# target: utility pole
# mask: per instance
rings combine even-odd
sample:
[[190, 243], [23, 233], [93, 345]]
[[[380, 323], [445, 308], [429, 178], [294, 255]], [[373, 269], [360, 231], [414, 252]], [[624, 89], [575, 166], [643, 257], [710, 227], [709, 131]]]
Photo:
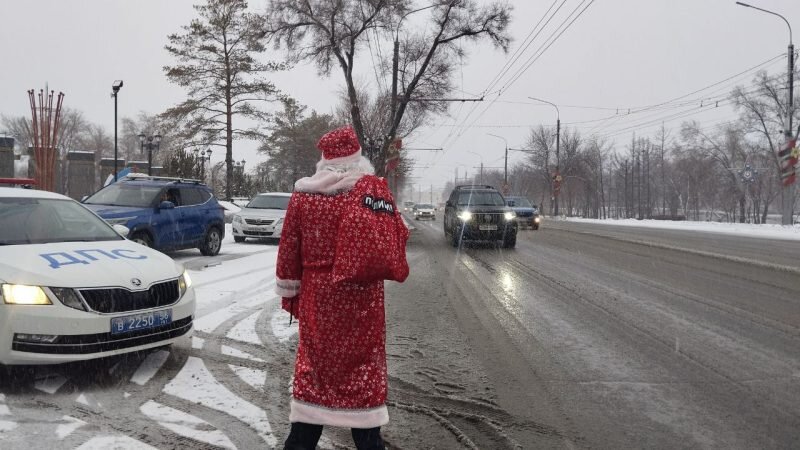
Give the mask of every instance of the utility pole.
[[[560, 173], [560, 112], [558, 107], [556, 104], [549, 101], [538, 98], [528, 97], [530, 99], [548, 104], [552, 106], [556, 109], [557, 113], [556, 143], [556, 171], [553, 177], [560, 188], [560, 182], [561, 178]], [[559, 211], [559, 192], [554, 189], [554, 216], [558, 217]]]
[[[736, 4], [770, 14], [781, 18], [786, 24], [789, 30], [788, 61], [788, 103], [786, 125], [784, 132], [785, 142], [789, 142], [794, 137], [793, 124], [793, 101], [794, 67], [794, 49], [791, 26], [788, 20], [783, 16], [777, 13], [741, 2], [737, 1]], [[793, 212], [795, 192], [794, 182], [784, 185], [782, 199], [782, 225], [793, 225]], [[799, 128], [797, 134], [800, 134]]]

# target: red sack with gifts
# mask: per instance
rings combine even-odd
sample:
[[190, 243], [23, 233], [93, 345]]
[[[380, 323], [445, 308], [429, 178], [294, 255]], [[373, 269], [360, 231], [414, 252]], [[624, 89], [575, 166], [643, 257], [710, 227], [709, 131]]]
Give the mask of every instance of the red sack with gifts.
[[409, 232], [401, 217], [385, 179], [370, 175], [366, 175], [360, 179], [349, 193], [338, 229], [334, 262], [331, 274], [334, 282], [366, 282], [380, 280], [404, 281], [410, 272], [406, 258], [406, 243], [409, 236]]

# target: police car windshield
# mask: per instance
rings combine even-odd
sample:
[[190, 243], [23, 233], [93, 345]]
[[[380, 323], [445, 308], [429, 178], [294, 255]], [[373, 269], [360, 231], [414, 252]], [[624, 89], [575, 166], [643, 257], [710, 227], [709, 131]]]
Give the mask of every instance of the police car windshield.
[[532, 205], [527, 199], [523, 198], [508, 198], [507, 201], [508, 206], [515, 207], [530, 208], [534, 207]]
[[88, 204], [118, 206], [129, 207], [149, 207], [154, 205], [156, 198], [162, 189], [161, 186], [148, 186], [129, 184], [115, 183], [104, 188], [85, 200], [84, 203]]
[[0, 198], [0, 245], [10, 245], [37, 244], [59, 242], [79, 242], [119, 240], [123, 238], [118, 234], [104, 221], [74, 201], [54, 199], [16, 198]]
[[496, 192], [486, 191], [474, 191], [470, 192], [464, 192], [459, 194], [458, 201], [458, 206], [505, 206], [505, 202], [500, 194]]
[[246, 208], [259, 209], [273, 209], [286, 210], [288, 207], [290, 196], [261, 195], [258, 195], [247, 204]]

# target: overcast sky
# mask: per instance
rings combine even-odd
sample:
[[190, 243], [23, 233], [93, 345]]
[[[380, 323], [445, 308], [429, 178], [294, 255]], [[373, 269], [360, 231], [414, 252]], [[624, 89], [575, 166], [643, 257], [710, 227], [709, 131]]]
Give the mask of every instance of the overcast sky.
[[[527, 99], [531, 95], [559, 104], [562, 126], [577, 127], [584, 135], [600, 134], [623, 148], [633, 135], [653, 135], [663, 119], [667, 127], [676, 129], [682, 120], [695, 119], [710, 127], [736, 117], [724, 99], [734, 85], [751, 85], [756, 66], [776, 75], [786, 73], [786, 52], [789, 38], [787, 25], [777, 17], [737, 5], [731, 0], [568, 0], [498, 83], [492, 83], [554, 1], [515, 1], [511, 31], [514, 40], [508, 55], [487, 46], [465, 47], [469, 54], [457, 72], [458, 97], [486, 94], [482, 103], [453, 103], [449, 115], [430, 119], [431, 126], [420, 130], [404, 143], [411, 148], [444, 147], [444, 152], [417, 152], [416, 182], [437, 187], [453, 177], [455, 169], [473, 174], [481, 161], [487, 166], [503, 166], [504, 142], [487, 134], [503, 136], [511, 148], [523, 147], [530, 125], [555, 124], [556, 109]], [[191, 0], [131, 0], [0, 0], [0, 52], [3, 70], [0, 80], [0, 115], [30, 115], [26, 90], [49, 87], [65, 93], [64, 105], [84, 112], [87, 118], [113, 131], [113, 101], [110, 97], [111, 83], [117, 78], [125, 81], [119, 97], [119, 116], [134, 116], [140, 111], [158, 113], [183, 99], [184, 92], [164, 78], [162, 66], [173, 63], [164, 49], [167, 34], [177, 32], [195, 16]], [[315, 110], [328, 113], [335, 109], [342, 78], [338, 71], [328, 79], [319, 79], [314, 67], [303, 65], [271, 77], [279, 88]], [[750, 0], [751, 4], [783, 14], [800, 34], [800, 0]], [[591, 5], [532, 65], [525, 64], [574, 11], [579, 12], [587, 5]], [[375, 85], [380, 82], [372, 70], [369, 50], [360, 53], [362, 81]], [[259, 160], [254, 143], [235, 142], [234, 159]], [[628, 111], [677, 99], [658, 109], [627, 115]], [[267, 2], [250, 0], [252, 9], [262, 11]], [[689, 94], [744, 72], [748, 72], [695, 94]], [[511, 152], [510, 164], [523, 158], [523, 154]], [[421, 25], [422, 11], [407, 26]], [[279, 59], [282, 54], [270, 53], [264, 58]], [[222, 160], [221, 151], [213, 159]]]

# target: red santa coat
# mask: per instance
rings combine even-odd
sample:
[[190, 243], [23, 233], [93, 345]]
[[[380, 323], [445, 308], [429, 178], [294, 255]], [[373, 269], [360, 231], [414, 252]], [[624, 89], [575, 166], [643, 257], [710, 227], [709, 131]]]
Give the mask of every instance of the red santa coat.
[[292, 311], [299, 320], [299, 342], [297, 350], [290, 421], [355, 428], [371, 428], [388, 424], [388, 412], [385, 404], [387, 392], [387, 374], [385, 344], [384, 290], [383, 281], [333, 284], [331, 276], [339, 224], [347, 192], [336, 193], [295, 192], [291, 198], [282, 230], [277, 263], [277, 291], [283, 298], [284, 308]]

